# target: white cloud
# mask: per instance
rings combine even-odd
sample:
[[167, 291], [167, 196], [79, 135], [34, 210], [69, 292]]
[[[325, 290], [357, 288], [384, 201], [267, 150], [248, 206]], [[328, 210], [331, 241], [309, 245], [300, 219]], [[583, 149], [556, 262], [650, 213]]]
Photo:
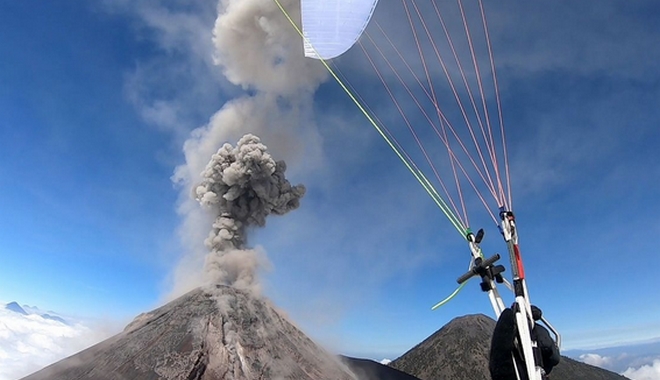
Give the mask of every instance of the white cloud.
[[101, 331], [106, 329], [93, 329], [80, 322], [74, 322], [66, 324], [59, 321], [45, 318], [37, 314], [24, 315], [1, 308], [0, 313], [0, 380], [11, 380], [23, 377], [46, 366], [81, 350], [109, 336], [111, 331]]
[[655, 359], [652, 364], [648, 365], [644, 365], [638, 368], [630, 367], [621, 374], [633, 380], [655, 380], [660, 379], [660, 359]]
[[579, 356], [579, 359], [585, 363], [599, 367], [605, 368], [611, 365], [613, 361], [611, 357], [598, 355], [598, 354], [589, 353], [585, 354]]
[[609, 347], [595, 350], [591, 352], [573, 356], [569, 352], [568, 355], [588, 364], [603, 368], [623, 375], [633, 380], [660, 379], [660, 355], [657, 354], [657, 343], [652, 342], [618, 347]]
[[383, 359], [379, 362], [384, 365], [389, 365], [387, 364], [391, 363], [392, 360], [388, 359]]

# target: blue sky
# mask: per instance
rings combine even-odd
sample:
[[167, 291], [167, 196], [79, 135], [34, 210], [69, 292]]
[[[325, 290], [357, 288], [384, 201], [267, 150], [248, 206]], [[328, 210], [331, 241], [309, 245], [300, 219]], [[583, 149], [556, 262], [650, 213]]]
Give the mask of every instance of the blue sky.
[[[158, 305], [171, 293], [181, 261], [191, 250], [180, 207], [189, 191], [171, 181], [176, 167], [191, 162], [183, 147], [193, 130], [208, 131], [225, 120], [231, 99], [249, 99], [253, 107], [264, 94], [286, 94], [300, 72], [271, 71], [289, 80], [257, 78], [264, 68], [231, 66], [232, 55], [216, 49], [234, 45], [211, 42], [217, 13], [213, 0], [189, 7], [180, 2], [39, 2], [30, 0], [0, 4], [0, 298], [76, 315], [124, 320]], [[660, 337], [655, 237], [660, 231], [658, 196], [660, 192], [659, 146], [660, 32], [655, 24], [660, 10], [655, 2], [579, 4], [568, 1], [532, 3], [510, 2], [487, 8], [509, 145], [513, 194], [531, 298], [563, 334], [567, 348], [585, 348]], [[431, 313], [430, 306], [454, 290], [455, 278], [467, 268], [468, 248], [410, 174], [332, 81], [322, 82], [324, 73], [310, 63], [301, 64], [311, 79], [296, 83], [294, 112], [281, 112], [286, 117], [221, 133], [233, 142], [244, 132], [259, 132], [275, 157], [287, 159], [290, 181], [307, 185], [308, 192], [299, 209], [286, 216], [270, 218], [265, 229], [254, 231], [249, 241], [265, 250], [271, 266], [262, 276], [264, 292], [309, 334], [340, 352], [378, 358], [398, 356], [458, 315], [493, 312], [475, 280], [451, 304]], [[356, 48], [337, 62], [344, 73], [362, 84], [365, 98], [384, 95]], [[485, 253], [506, 249], [480, 205], [471, 203], [473, 228], [486, 227]], [[383, 1], [373, 20], [398, 26], [397, 14]], [[390, 118], [391, 106], [377, 102], [379, 116]]]

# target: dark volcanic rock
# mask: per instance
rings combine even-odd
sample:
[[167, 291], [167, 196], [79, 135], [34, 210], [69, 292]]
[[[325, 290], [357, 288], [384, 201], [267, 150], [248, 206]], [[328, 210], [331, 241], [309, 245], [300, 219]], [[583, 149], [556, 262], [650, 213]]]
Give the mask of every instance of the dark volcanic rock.
[[[490, 341], [495, 322], [484, 314], [457, 318], [390, 364], [391, 368], [369, 360], [332, 356], [319, 347], [283, 317], [265, 300], [229, 287], [219, 286], [208, 290], [197, 289], [153, 311], [139, 316], [121, 333], [90, 348], [28, 376], [23, 380], [154, 380], [158, 379], [177, 380], [253, 380], [260, 379], [285, 380], [489, 380], [488, 363]], [[620, 375], [564, 357], [551, 374], [553, 379], [570, 380], [624, 380]]]
[[300, 331], [277, 313], [267, 301], [230, 287], [219, 286], [209, 291], [197, 289], [151, 312], [138, 316], [122, 333], [24, 378], [26, 380], [110, 380], [129, 379], [133, 380], [150, 379], [226, 380], [241, 379], [310, 379], [354, 380], [354, 376], [340, 360], [321, 349]]
[[353, 373], [357, 375], [360, 380], [420, 380], [418, 378], [393, 368], [368, 359], [363, 359], [341, 356], [341, 359], [349, 366]]
[[490, 338], [496, 322], [483, 314], [456, 318], [419, 344], [391, 363], [390, 366], [425, 380], [489, 379], [488, 365]]
[[[438, 331], [391, 363], [391, 366], [424, 380], [486, 380], [490, 379], [488, 364], [490, 344], [496, 321], [484, 315], [471, 315], [454, 319]], [[627, 378], [612, 372], [567, 358], [562, 356], [560, 364], [551, 371], [551, 379], [564, 380], [623, 380]]]

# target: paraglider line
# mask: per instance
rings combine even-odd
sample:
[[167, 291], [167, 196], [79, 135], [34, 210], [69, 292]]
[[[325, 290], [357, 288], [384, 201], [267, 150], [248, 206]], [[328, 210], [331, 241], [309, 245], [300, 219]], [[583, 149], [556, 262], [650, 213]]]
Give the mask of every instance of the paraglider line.
[[[433, 188], [428, 180], [422, 172], [413, 168], [411, 164], [397, 148], [382, 129], [371, 116], [351, 91], [338, 76], [335, 72], [329, 65], [327, 61], [323, 59], [319, 59], [326, 69], [363, 114], [371, 124], [384, 139], [390, 147], [409, 170], [427, 192], [438, 206], [448, 218], [457, 231], [464, 237], [466, 229], [462, 224], [459, 218], [456, 217], [442, 198], [438, 196], [437, 191]], [[303, 32], [293, 20], [286, 10], [282, 5], [279, 0], [273, 0], [300, 36], [306, 40]]]
[[[435, 124], [428, 115], [417, 98], [412, 92], [409, 87], [401, 77], [398, 71], [394, 68], [392, 64], [368, 33], [365, 34], [380, 54], [383, 59], [388, 65], [403, 87], [408, 93], [419, 109], [422, 114], [427, 120], [439, 138], [445, 145], [454, 162], [458, 165], [462, 172], [470, 183], [475, 192], [480, 199], [492, 219], [497, 223], [497, 220], [480, 192], [452, 150], [446, 137], [444, 138], [437, 128]], [[451, 124], [444, 115], [437, 105], [435, 105], [438, 113], [442, 120], [449, 128], [455, 138], [472, 164], [475, 170], [487, 186], [487, 181], [483, 174]], [[397, 53], [425, 93], [430, 100], [430, 95], [412, 69], [396, 47], [393, 44], [392, 47]], [[491, 188], [491, 195], [497, 200], [496, 195]], [[388, 37], [380, 27], [380, 30], [391, 43]], [[379, 72], [377, 68], [374, 68], [377, 73]]]
[[[458, 214], [458, 210], [451, 197], [433, 162], [430, 158], [419, 137], [399, 103], [393, 93], [389, 85], [378, 68], [377, 67], [372, 58], [361, 42], [358, 43], [366, 57], [382, 83], [394, 104], [408, 128], [431, 168], [445, 193], [456, 214]], [[467, 219], [460, 221], [465, 225], [467, 225]], [[415, 101], [418, 99], [412, 97]]]

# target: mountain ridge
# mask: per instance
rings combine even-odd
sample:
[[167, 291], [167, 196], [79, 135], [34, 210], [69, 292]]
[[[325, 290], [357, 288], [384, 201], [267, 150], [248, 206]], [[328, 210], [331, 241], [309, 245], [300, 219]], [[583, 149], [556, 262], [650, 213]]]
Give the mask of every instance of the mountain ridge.
[[[467, 380], [490, 379], [490, 373], [488, 367], [490, 344], [496, 321], [484, 314], [474, 314], [455, 318], [398, 358], [392, 361], [389, 365], [395, 368], [424, 380]], [[565, 380], [626, 380], [627, 378], [616, 373], [562, 356], [561, 362], [551, 372], [551, 378]]]
[[88, 380], [153, 379], [227, 380], [236, 379], [322, 379], [353, 380], [357, 379], [345, 364], [337, 357], [326, 352], [278, 313], [269, 302], [248, 292], [225, 286], [216, 286], [204, 289], [198, 288], [157, 309], [139, 316], [120, 333], [106, 340], [24, 378], [25, 380], [68, 379]]
[[[488, 363], [491, 337], [495, 326], [495, 320], [482, 314], [469, 315], [456, 318], [386, 366], [371, 360], [332, 355], [317, 345], [301, 331], [277, 312], [270, 302], [249, 292], [219, 285], [209, 288], [198, 288], [163, 306], [138, 316], [119, 334], [28, 376], [22, 380], [70, 379], [85, 380], [155, 379], [226, 380], [278, 379], [315, 380], [465, 380], [489, 379]], [[625, 380], [626, 378], [609, 371], [562, 357], [562, 363], [552, 371], [553, 378], [565, 380]]]
[[10, 302], [5, 305], [5, 309], [24, 315], [28, 315], [28, 313], [16, 302]]

